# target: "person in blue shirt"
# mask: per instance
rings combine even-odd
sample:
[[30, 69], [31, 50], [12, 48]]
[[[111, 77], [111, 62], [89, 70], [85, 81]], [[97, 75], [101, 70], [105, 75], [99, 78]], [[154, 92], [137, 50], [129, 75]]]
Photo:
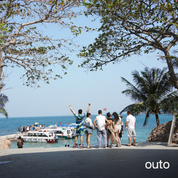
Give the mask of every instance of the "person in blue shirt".
[[84, 122], [86, 114], [88, 113], [90, 109], [91, 103], [88, 103], [88, 108], [85, 114], [84, 112], [82, 115], [82, 109], [80, 109], [78, 110], [78, 114], [75, 114], [75, 113], [71, 107], [71, 105], [69, 105], [69, 107], [71, 111], [74, 115], [76, 119], [76, 123], [77, 125], [76, 130], [76, 134], [74, 142], [74, 144], [73, 148], [77, 147], [76, 146], [76, 143], [79, 135], [80, 137], [80, 148], [84, 148], [82, 146], [83, 140], [83, 136], [85, 133], [85, 124]]

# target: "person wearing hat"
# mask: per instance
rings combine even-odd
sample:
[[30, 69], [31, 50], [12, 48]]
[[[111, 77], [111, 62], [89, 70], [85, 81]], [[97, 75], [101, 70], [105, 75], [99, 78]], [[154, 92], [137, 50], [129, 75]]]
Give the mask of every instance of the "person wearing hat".
[[17, 144], [18, 148], [23, 148], [23, 142], [24, 142], [22, 138], [21, 137], [20, 135], [17, 141]]

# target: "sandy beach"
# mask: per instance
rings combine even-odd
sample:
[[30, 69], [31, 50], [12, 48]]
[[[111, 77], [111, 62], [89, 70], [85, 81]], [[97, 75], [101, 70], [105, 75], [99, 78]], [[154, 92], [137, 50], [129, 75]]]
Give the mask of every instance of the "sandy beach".
[[[119, 148], [105, 148], [97, 149], [95, 145], [94, 148], [90, 149], [85, 148], [83, 149], [67, 147], [59, 148], [45, 148], [41, 147], [37, 148], [28, 148], [18, 149], [0, 150], [0, 177], [4, 178], [29, 177], [38, 178], [63, 177], [61, 176], [72, 178], [85, 177], [89, 178], [102, 177], [135, 177], [139, 178], [144, 177], [163, 177], [167, 178], [169, 176], [173, 177], [177, 177], [177, 173], [178, 163], [177, 159], [178, 157], [178, 147], [167, 147], [167, 143], [155, 142], [150, 143], [137, 143], [137, 146], [133, 146], [129, 147], [123, 145]], [[157, 169], [149, 168], [151, 169], [146, 169], [145, 164], [146, 162], [155, 163], [155, 164], [161, 160], [162, 162], [162, 170], [160, 167]], [[167, 161], [170, 165], [168, 169], [163, 169], [163, 163]], [[7, 164], [3, 164], [5, 161], [12, 161]]]

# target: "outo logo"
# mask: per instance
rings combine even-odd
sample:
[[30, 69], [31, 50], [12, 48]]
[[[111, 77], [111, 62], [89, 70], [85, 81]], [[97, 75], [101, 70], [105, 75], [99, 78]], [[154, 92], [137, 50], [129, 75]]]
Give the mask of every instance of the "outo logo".
[[150, 168], [155, 169], [169, 169], [170, 167], [170, 163], [168, 162], [162, 162], [160, 159], [160, 161], [155, 163], [153, 162], [146, 162], [145, 165], [146, 170], [147, 169], [152, 169]]

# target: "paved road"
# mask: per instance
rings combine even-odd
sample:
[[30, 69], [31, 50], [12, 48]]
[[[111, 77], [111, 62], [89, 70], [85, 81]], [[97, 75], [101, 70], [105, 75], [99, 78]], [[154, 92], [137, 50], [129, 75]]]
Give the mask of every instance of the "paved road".
[[[68, 178], [116, 178], [114, 177], [123, 178], [169, 178], [178, 178], [178, 149], [145, 149], [147, 148], [141, 149], [115, 149], [117, 148], [109, 149], [74, 149], [68, 148], [62, 149], [56, 148], [52, 149], [42, 148], [37, 148], [35, 149], [23, 149], [20, 154], [20, 149], [17, 151], [11, 151], [11, 154], [9, 154], [3, 150], [0, 155], [0, 161], [14, 161], [8, 164], [4, 164], [0, 165], [0, 178], [18, 178], [22, 177], [29, 178], [59, 178], [63, 177]], [[154, 162], [155, 167], [160, 160], [164, 162], [169, 162], [164, 164], [166, 168], [170, 165], [169, 169], [160, 169], [160, 164], [158, 169], [145, 169], [145, 162]], [[149, 167], [149, 163], [146, 165]], [[161, 165], [163, 168], [163, 162]]]

